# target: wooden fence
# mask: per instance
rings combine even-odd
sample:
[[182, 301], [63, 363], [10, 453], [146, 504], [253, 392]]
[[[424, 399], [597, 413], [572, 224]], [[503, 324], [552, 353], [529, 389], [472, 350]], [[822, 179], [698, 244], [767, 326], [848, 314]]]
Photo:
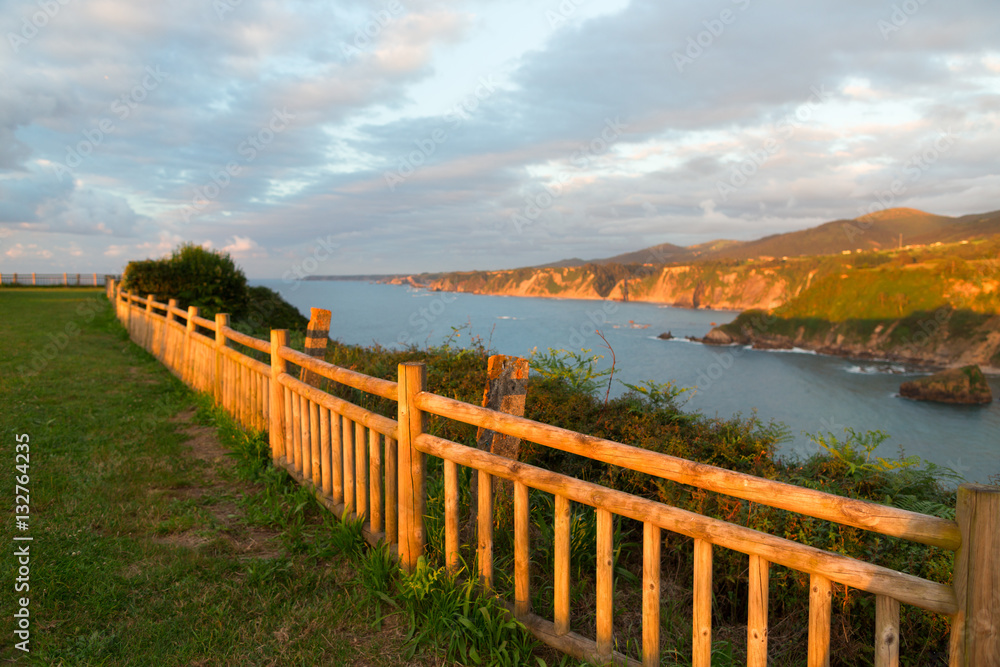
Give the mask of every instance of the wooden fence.
[[43, 286], [88, 286], [92, 287], [107, 286], [108, 282], [118, 276], [95, 273], [65, 273], [57, 274], [33, 273], [10, 273], [6, 274], [0, 273], [0, 285]]
[[[956, 522], [746, 475], [500, 413], [428, 392], [423, 364], [400, 364], [398, 383], [370, 377], [317, 360], [288, 347], [287, 331], [272, 331], [270, 341], [257, 340], [229, 328], [226, 314], [210, 320], [199, 317], [197, 310], [124, 293], [111, 282], [107, 291], [133, 340], [152, 353], [191, 387], [214, 394], [216, 401], [245, 426], [268, 431], [273, 458], [334, 513], [363, 518], [366, 539], [392, 544], [403, 567], [412, 571], [425, 548], [426, 455], [444, 460], [444, 554], [448, 568], [459, 566], [459, 465], [478, 474], [477, 569], [485, 586], [493, 584], [494, 477], [513, 481], [513, 614], [542, 641], [568, 654], [598, 662], [650, 666], [660, 664], [660, 568], [661, 530], [677, 533], [694, 539], [693, 608], [693, 666], [711, 665], [712, 634], [711, 615], [713, 550], [723, 548], [749, 554], [748, 665], [767, 664], [769, 567], [773, 562], [810, 575], [807, 665], [816, 667], [829, 664], [833, 583], [873, 593], [876, 601], [876, 666], [898, 665], [900, 603], [951, 617], [950, 666], [1000, 666], [1000, 488], [977, 485], [959, 487]], [[687, 485], [841, 524], [956, 552], [953, 585], [934, 582], [515, 461], [424, 433], [425, 415], [436, 415]], [[613, 519], [617, 514], [643, 523], [642, 663], [613, 650]], [[570, 630], [570, 549], [571, 501], [594, 508], [597, 520], [596, 606], [594, 640]], [[530, 608], [529, 489], [554, 496], [554, 618], [538, 617]], [[289, 364], [399, 405], [395, 421], [301, 382], [289, 372]], [[267, 364], [233, 348], [233, 344], [270, 356]]]

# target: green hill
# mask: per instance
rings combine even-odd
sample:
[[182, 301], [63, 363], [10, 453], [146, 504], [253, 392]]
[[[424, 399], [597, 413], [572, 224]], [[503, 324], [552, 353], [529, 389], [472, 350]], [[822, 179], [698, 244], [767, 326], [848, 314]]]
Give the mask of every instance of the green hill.
[[836, 220], [808, 229], [769, 236], [752, 241], [719, 240], [687, 247], [666, 243], [608, 258], [585, 261], [576, 258], [544, 265], [548, 267], [572, 267], [587, 264], [667, 264], [706, 260], [797, 257], [838, 254], [848, 252], [896, 249], [901, 247], [956, 242], [1000, 234], [1000, 211], [956, 217], [942, 216], [908, 208], [891, 208], [853, 219]]

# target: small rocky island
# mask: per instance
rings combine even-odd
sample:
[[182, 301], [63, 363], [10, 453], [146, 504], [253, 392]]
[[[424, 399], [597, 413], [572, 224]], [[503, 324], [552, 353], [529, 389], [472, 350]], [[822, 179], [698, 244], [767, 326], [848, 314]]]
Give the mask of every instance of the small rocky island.
[[964, 367], [945, 370], [924, 378], [903, 382], [900, 387], [900, 395], [911, 399], [949, 403], [970, 404], [989, 404], [992, 400], [991, 389], [978, 365], [969, 365]]

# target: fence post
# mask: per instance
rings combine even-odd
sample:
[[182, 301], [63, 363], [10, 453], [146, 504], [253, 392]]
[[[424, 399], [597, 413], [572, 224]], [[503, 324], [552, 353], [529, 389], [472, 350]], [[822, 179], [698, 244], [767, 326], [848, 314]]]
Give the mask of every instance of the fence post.
[[[173, 309], [177, 308], [177, 299], [169, 299], [165, 315], [165, 319], [161, 336], [161, 360], [167, 366], [168, 352], [168, 340], [172, 340], [172, 329], [170, 325], [175, 319]], [[175, 358], [168, 367], [177, 365]], [[170, 369], [176, 372], [176, 367]]]
[[[317, 308], [311, 308], [311, 313], [305, 337], [305, 353], [311, 357], [323, 360], [325, 356], [332, 313], [328, 310]], [[303, 382], [319, 388], [322, 377], [306, 369], [302, 369], [300, 380]]]
[[144, 323], [144, 336], [143, 347], [151, 354], [155, 355], [155, 330], [154, 321], [152, 316], [153, 306], [155, 299], [155, 294], [148, 294], [145, 309], [146, 313]]
[[229, 315], [224, 313], [217, 313], [215, 316], [215, 323], [216, 327], [215, 336], [215, 369], [213, 385], [213, 392], [216, 403], [221, 405], [223, 401], [223, 365], [224, 355], [222, 350], [226, 345], [226, 339], [223, 327], [229, 327]]
[[195, 319], [198, 315], [199, 309], [195, 306], [190, 306], [188, 309], [185, 334], [184, 355], [184, 369], [183, 378], [189, 386], [194, 386], [200, 389], [195, 383], [194, 374], [195, 373], [193, 355], [193, 335], [196, 329]]
[[414, 397], [426, 388], [426, 366], [422, 363], [409, 362], [398, 365], [398, 427], [399, 431], [398, 446], [398, 525], [399, 533], [398, 554], [400, 563], [404, 570], [412, 573], [416, 567], [418, 559], [423, 555], [425, 540], [423, 519], [425, 511], [425, 490], [424, 455], [415, 449], [414, 441], [424, 430], [424, 414], [414, 406]]
[[286, 451], [284, 439], [285, 433], [285, 421], [287, 417], [284, 413], [284, 405], [282, 386], [279, 381], [279, 376], [287, 371], [287, 361], [280, 357], [279, 348], [288, 345], [288, 330], [271, 330], [271, 337], [270, 366], [271, 371], [270, 382], [270, 410], [269, 439], [273, 460], [277, 461]]
[[68, 286], [68, 279], [67, 274], [65, 271], [63, 274], [63, 282], [64, 286]]
[[962, 544], [956, 554], [953, 579], [959, 610], [952, 620], [951, 649], [950, 666], [971, 667], [1000, 664], [1000, 487], [964, 483], [957, 490], [956, 518], [962, 535]]
[[[481, 406], [515, 416], [523, 416], [529, 372], [529, 363], [525, 358], [496, 354], [489, 357], [487, 367], [487, 381]], [[519, 461], [520, 438], [478, 427], [476, 439], [476, 448]], [[477, 541], [478, 476], [474, 475], [470, 482], [469, 518], [465, 528], [466, 538], [470, 543]], [[505, 503], [509, 506], [512, 502], [512, 483], [506, 480], [494, 479], [493, 490], [495, 503]]]
[[131, 323], [132, 315], [131, 316], [132, 307], [131, 292], [126, 290], [124, 293], [125, 297], [126, 319], [125, 325], [130, 338], [132, 335], [132, 321]]

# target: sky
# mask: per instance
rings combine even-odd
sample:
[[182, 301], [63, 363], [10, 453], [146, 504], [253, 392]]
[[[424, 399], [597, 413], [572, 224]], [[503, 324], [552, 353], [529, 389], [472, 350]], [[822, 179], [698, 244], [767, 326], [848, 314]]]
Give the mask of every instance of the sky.
[[251, 278], [514, 268], [571, 258], [596, 259], [667, 242], [685, 246], [721, 238], [748, 240], [901, 205], [952, 216], [1000, 210], [1000, 4], [993, 0], [866, 0], [666, 2], [662, 0], [392, 0], [323, 2], [318, 0], [0, 0], [0, 272], [121, 272], [128, 261], [162, 257], [186, 241], [229, 253]]

